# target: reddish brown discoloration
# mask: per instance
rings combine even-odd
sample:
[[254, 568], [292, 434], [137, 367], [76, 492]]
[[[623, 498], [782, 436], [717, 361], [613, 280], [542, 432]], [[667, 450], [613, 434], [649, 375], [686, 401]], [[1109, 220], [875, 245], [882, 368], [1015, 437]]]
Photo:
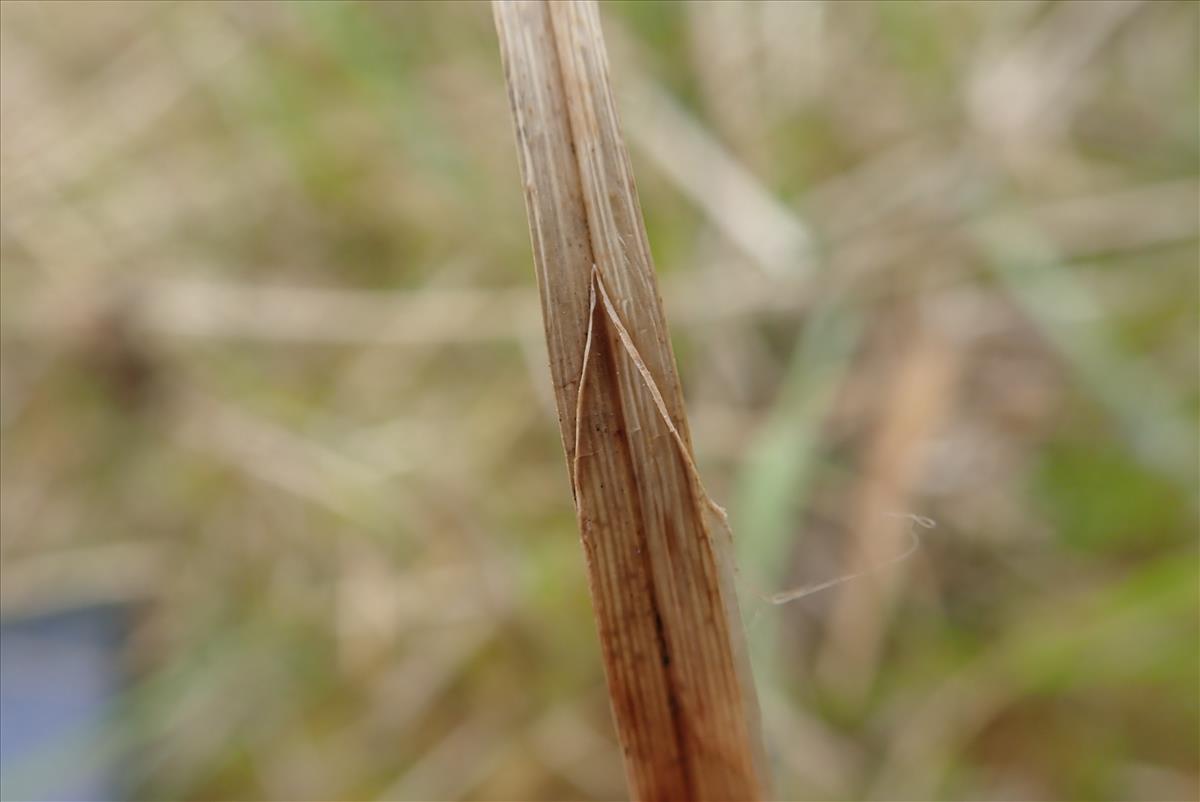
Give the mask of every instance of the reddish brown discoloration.
[[503, 2], [494, 6], [514, 118], [562, 435], [575, 498], [613, 709], [632, 792], [641, 799], [758, 799], [764, 794], [757, 742], [757, 713], [745, 666], [724, 541], [709, 532], [709, 502], [696, 474], [681, 393], [631, 172], [616, 117], [595, 4]]

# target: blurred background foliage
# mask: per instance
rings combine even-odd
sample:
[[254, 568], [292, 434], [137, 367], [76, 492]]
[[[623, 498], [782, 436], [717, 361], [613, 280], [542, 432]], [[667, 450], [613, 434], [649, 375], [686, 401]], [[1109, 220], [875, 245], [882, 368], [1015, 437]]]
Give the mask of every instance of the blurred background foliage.
[[[115, 648], [124, 681], [94, 720], [4, 755], [4, 798], [35, 797], [68, 761], [118, 766], [113, 793], [132, 799], [612, 799], [624, 796], [549, 385], [513, 140], [488, 6], [476, 3], [3, 3], [2, 18], [1, 614], [10, 623], [117, 604], [129, 621]], [[601, 12], [702, 466], [712, 494], [730, 507], [766, 733], [780, 796], [798, 799], [1195, 799], [1200, 793], [1197, 492], [1199, 6], [1192, 2], [699, 3], [607, 2]], [[781, 605], [770, 597], [854, 572], [866, 575]]]

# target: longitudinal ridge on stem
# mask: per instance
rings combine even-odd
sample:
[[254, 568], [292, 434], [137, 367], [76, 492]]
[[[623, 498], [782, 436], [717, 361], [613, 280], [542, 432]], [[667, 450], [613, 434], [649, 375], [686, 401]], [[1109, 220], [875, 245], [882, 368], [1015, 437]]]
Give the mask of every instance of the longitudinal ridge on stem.
[[595, 3], [496, 2], [494, 10], [514, 122], [562, 438], [576, 506], [610, 696], [631, 790], [642, 799], [759, 799], [765, 792], [755, 697], [746, 662], [727, 539], [696, 472], [680, 386], [628, 156], [617, 117]]

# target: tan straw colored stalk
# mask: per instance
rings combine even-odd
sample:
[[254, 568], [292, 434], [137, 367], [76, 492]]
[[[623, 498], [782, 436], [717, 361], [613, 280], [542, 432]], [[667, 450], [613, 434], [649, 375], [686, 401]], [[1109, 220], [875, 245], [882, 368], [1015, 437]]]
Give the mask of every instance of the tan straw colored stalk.
[[711, 502], [696, 474], [679, 382], [630, 165], [616, 113], [597, 8], [594, 2], [496, 2], [493, 7], [514, 121], [557, 405], [614, 715], [632, 793], [639, 799], [754, 800], [765, 794], [757, 710], [733, 584], [728, 532], [721, 509]]

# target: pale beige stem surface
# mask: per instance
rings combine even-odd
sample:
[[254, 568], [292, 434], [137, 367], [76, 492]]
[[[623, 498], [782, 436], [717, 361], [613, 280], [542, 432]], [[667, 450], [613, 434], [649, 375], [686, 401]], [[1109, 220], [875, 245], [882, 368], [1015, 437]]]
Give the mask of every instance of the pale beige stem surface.
[[640, 799], [759, 799], [765, 793], [756, 709], [731, 576], [727, 529], [696, 476], [682, 396], [629, 161], [617, 118], [595, 3], [496, 2], [494, 10], [514, 120], [562, 437], [571, 477], [612, 704], [632, 793]]

